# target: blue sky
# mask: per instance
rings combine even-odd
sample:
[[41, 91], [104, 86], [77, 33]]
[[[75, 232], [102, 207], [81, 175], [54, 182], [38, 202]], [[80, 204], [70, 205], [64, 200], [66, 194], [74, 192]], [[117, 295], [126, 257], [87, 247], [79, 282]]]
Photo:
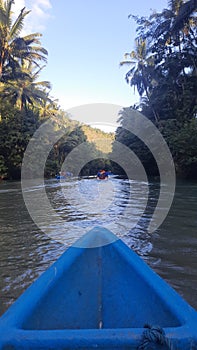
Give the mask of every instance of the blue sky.
[[41, 40], [42, 44], [48, 51], [48, 62], [41, 75], [39, 80], [49, 80], [52, 85], [52, 96], [58, 100], [61, 107], [65, 110], [82, 104], [91, 103], [112, 103], [124, 106], [129, 106], [138, 100], [138, 94], [134, 92], [127, 84], [125, 80], [125, 74], [128, 70], [128, 67], [120, 67], [119, 64], [123, 58], [125, 52], [129, 52], [134, 48], [135, 28], [135, 23], [132, 19], [128, 19], [128, 14], [133, 14], [143, 16], [149, 15], [152, 9], [160, 11], [167, 6], [167, 0], [149, 0], [139, 0], [135, 1], [123, 0], [83, 0], [74, 0], [70, 1], [64, 0], [15, 0], [15, 9], [16, 13], [25, 6], [33, 11], [27, 17], [25, 26], [26, 32], [40, 32], [44, 35]]

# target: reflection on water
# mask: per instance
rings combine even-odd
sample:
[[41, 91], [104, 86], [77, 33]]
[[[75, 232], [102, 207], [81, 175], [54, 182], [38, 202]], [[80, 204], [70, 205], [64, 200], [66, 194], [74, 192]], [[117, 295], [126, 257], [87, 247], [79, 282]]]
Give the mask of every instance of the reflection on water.
[[9, 305], [50, 265], [78, 238], [94, 226], [100, 225], [108, 228], [140, 255], [157, 272], [163, 277], [193, 306], [197, 309], [197, 301], [195, 297], [195, 292], [197, 285], [197, 235], [196, 231], [197, 223], [196, 211], [197, 207], [197, 185], [181, 183], [177, 185], [175, 200], [167, 218], [161, 227], [151, 235], [147, 233], [147, 228], [158, 199], [159, 187], [156, 183], [149, 184], [115, 178], [111, 178], [108, 182], [100, 182], [94, 179], [70, 179], [60, 183], [55, 180], [46, 181], [46, 192], [55, 213], [54, 220], [49, 220], [48, 213], [39, 207], [39, 196], [41, 192], [39, 184], [26, 189], [34, 198], [37, 205], [37, 211], [40, 215], [39, 220], [39, 226], [49, 234], [44, 234], [32, 221], [27, 211], [23, 201], [19, 182], [7, 183], [0, 183], [0, 297], [0, 313], [4, 312]]
[[40, 226], [49, 236], [58, 241], [67, 245], [71, 243], [95, 226], [104, 226], [110, 230], [119, 237], [123, 237], [135, 227], [139, 219], [143, 213], [146, 207], [148, 188], [147, 184], [128, 181], [119, 180], [111, 178], [110, 181], [98, 181], [95, 179], [82, 179], [79, 181], [62, 182], [59, 186], [54, 188], [53, 184], [48, 184], [46, 189], [51, 203], [58, 215], [50, 225], [46, 220]]

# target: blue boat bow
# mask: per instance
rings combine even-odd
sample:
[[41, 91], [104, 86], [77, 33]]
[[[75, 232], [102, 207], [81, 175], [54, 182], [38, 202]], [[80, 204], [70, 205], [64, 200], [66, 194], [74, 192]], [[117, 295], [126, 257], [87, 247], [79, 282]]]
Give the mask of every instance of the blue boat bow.
[[[37, 279], [5, 313], [0, 319], [0, 349], [33, 349], [103, 349], [141, 349], [145, 324], [156, 325], [163, 330], [166, 338], [175, 350], [186, 350], [197, 349], [197, 312], [176, 292], [162, 279], [145, 264], [140, 257], [109, 231], [101, 227], [96, 227], [85, 235], [72, 246], [46, 271]], [[157, 341], [154, 346], [148, 349], [170, 349], [166, 344], [160, 345]]]

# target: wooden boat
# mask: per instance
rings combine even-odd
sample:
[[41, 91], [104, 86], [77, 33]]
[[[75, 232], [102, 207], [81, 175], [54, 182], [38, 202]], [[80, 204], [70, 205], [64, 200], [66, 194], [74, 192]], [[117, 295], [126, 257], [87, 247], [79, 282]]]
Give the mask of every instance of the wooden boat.
[[[145, 264], [135, 253], [113, 234], [104, 228], [96, 227], [85, 235], [72, 246], [45, 272], [40, 276], [4, 314], [0, 319], [0, 349], [6, 350], [11, 349], [41, 349], [111, 349], [167, 349], [182, 350], [197, 349], [197, 312], [162, 279]], [[151, 326], [145, 330], [144, 326], [147, 322]]]

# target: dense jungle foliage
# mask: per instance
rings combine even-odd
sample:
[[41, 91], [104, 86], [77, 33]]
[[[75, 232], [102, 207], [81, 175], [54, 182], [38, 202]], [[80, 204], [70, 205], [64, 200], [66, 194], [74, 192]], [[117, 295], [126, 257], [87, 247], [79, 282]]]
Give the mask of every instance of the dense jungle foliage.
[[[182, 1], [184, 0], [172, 0], [168, 2], [168, 8], [164, 9], [161, 13], [154, 12], [148, 17], [142, 17], [129, 15], [129, 18], [134, 20], [137, 24], [135, 44], [135, 49], [125, 55], [124, 59], [119, 65], [128, 65], [129, 69], [125, 77], [128, 84], [135, 89], [137, 89], [140, 99], [139, 105], [130, 107], [140, 111], [150, 120], [154, 123], [164, 137], [171, 151], [175, 165], [177, 175], [186, 178], [193, 178], [197, 179], [197, 65], [197, 20], [196, 16], [197, 4], [197, 0]], [[124, 144], [132, 149], [137, 154], [144, 165], [149, 175], [158, 175], [158, 170], [153, 157], [143, 142], [124, 128], [128, 121], [128, 114], [123, 110], [120, 117], [121, 123], [121, 127], [116, 130], [116, 140]]]

